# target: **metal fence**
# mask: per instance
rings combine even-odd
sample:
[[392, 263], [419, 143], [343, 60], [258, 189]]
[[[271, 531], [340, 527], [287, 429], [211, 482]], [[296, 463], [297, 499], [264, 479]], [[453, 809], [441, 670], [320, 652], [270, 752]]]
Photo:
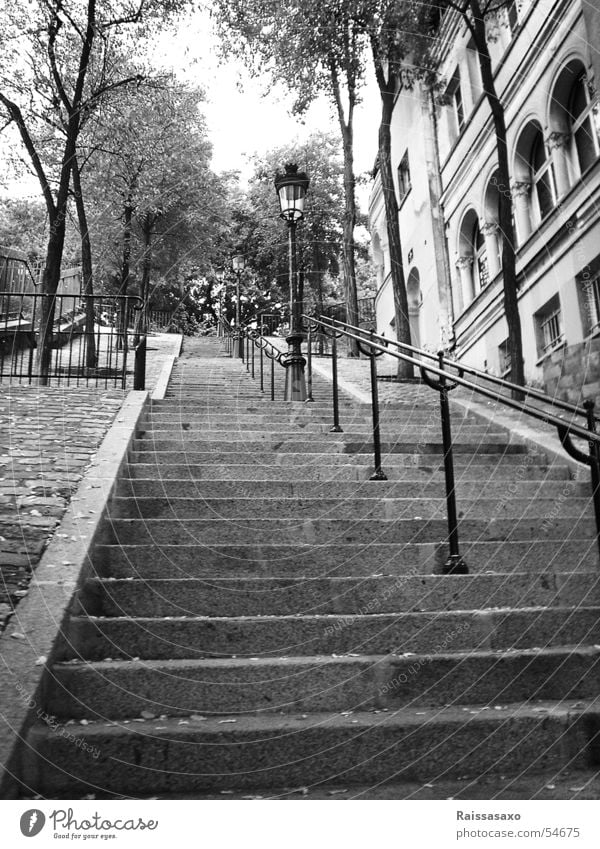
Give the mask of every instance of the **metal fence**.
[[53, 296], [48, 294], [0, 291], [0, 383], [40, 383], [58, 385], [88, 385], [126, 388], [128, 375], [133, 374], [132, 339], [142, 301], [136, 296], [119, 296], [60, 294]]

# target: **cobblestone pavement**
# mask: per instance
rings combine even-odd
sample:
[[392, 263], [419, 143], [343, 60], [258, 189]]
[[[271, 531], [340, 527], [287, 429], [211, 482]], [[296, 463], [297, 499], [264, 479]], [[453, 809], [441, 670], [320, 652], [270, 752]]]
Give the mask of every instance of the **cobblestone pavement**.
[[[0, 384], [0, 633], [20, 598], [26, 595], [30, 577], [104, 436], [112, 423], [127, 393], [119, 389], [48, 387]], [[162, 334], [148, 339], [146, 389], [152, 390], [167, 359], [176, 354], [179, 346], [179, 336]]]

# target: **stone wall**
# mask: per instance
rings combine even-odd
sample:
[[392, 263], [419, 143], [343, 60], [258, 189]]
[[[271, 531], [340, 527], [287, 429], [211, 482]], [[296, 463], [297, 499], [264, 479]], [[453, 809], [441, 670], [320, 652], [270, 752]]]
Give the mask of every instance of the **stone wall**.
[[553, 397], [575, 404], [579, 404], [587, 398], [592, 398], [600, 408], [600, 336], [582, 343], [561, 348], [553, 353], [543, 363], [543, 376], [546, 392]]
[[26, 594], [31, 572], [39, 560], [96, 450], [113, 420], [125, 396], [123, 391], [14, 385], [0, 387], [0, 633], [19, 598]]

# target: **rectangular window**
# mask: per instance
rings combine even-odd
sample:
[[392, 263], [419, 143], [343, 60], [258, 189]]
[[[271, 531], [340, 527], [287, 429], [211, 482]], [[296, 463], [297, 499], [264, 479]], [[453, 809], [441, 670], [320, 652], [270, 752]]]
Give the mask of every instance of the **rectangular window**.
[[577, 276], [577, 280], [584, 335], [589, 335], [596, 332], [600, 329], [600, 271], [596, 268], [592, 270], [596, 263], [592, 263], [592, 267], [588, 266]]
[[464, 128], [464, 111], [460, 81], [459, 81], [453, 94], [453, 104], [459, 132]]
[[411, 182], [408, 152], [406, 150], [398, 167], [398, 179], [399, 199], [398, 206], [400, 207], [411, 188]]
[[454, 143], [464, 128], [465, 122], [465, 115], [460, 74], [458, 67], [454, 73], [446, 92], [446, 100], [449, 109], [450, 139], [451, 143]]
[[562, 324], [562, 317], [559, 296], [556, 294], [538, 311], [534, 315], [534, 319], [538, 357], [542, 357], [549, 353], [563, 343], [564, 339]]
[[498, 346], [499, 372], [501, 377], [505, 378], [510, 374], [511, 368], [511, 360], [509, 348], [509, 340], [507, 339]]

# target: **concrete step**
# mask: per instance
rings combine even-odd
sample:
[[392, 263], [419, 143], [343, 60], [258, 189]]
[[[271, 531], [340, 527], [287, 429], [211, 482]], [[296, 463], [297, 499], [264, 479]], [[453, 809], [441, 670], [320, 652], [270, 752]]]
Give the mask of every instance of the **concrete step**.
[[80, 593], [79, 604], [90, 614], [108, 616], [231, 616], [383, 613], [401, 611], [481, 610], [494, 607], [575, 606], [600, 606], [600, 576], [596, 573], [531, 573], [477, 574], [454, 576], [409, 574], [397, 577], [268, 578], [216, 577], [207, 580], [173, 577], [166, 569], [163, 578], [149, 578], [142, 576], [135, 580], [108, 578], [89, 578]]
[[[250, 539], [266, 543], [308, 544], [317, 545], [340, 543], [362, 545], [374, 543], [436, 543], [447, 539], [447, 523], [445, 519], [427, 519], [414, 517], [409, 519], [358, 519], [312, 518], [168, 519], [113, 519], [99, 533], [98, 542], [123, 545], [146, 544], [166, 545], [192, 543], [207, 545], [219, 544], [225, 539], [230, 543], [243, 544]], [[464, 541], [524, 541], [544, 539], [560, 541], [566, 539], [592, 540], [596, 538], [595, 524], [586, 517], [572, 518], [554, 518], [548, 527], [541, 528], [539, 519], [525, 518], [521, 519], [492, 517], [487, 519], [464, 518], [459, 521], [459, 534]]]
[[[144, 579], [161, 578], [165, 576], [214, 579], [220, 577], [345, 577], [400, 576], [439, 573], [448, 556], [448, 545], [444, 542], [399, 545], [373, 542], [356, 545], [340, 542], [333, 544], [270, 544], [260, 541], [237, 544], [227, 543], [208, 544], [200, 540], [173, 544], [97, 544], [93, 553], [98, 575], [128, 578], [140, 577]], [[571, 537], [562, 540], [494, 541], [461, 541], [461, 551], [472, 573], [497, 572], [586, 571], [600, 568], [596, 541], [590, 538], [583, 544], [579, 538]]]
[[[271, 480], [235, 481], [192, 481], [188, 479], [122, 479], [118, 481], [117, 494], [123, 497], [144, 498], [217, 498], [252, 497], [256, 499], [319, 498], [331, 497], [331, 493], [324, 482]], [[570, 480], [557, 489], [556, 481], [521, 480], [512, 484], [510, 494], [505, 481], [486, 481], [484, 493], [486, 498], [497, 499], [499, 505], [510, 504], [517, 497], [539, 500], [550, 508], [549, 502], [557, 502], [561, 507], [569, 501], [565, 497], [591, 500], [590, 485], [583, 477], [581, 481]], [[439, 499], [443, 496], [438, 482], [396, 480], [380, 481], [366, 481], [359, 482], [337, 481], [335, 485], [335, 495], [338, 499], [371, 498]], [[456, 487], [459, 506], [461, 499], [481, 498], [482, 486], [480, 481], [459, 480]]]
[[[332, 423], [332, 410], [317, 413], [305, 408], [300, 412], [270, 411], [258, 412], [236, 411], [225, 414], [215, 410], [182, 414], [183, 411], [172, 411], [168, 413], [151, 412], [145, 416], [143, 426], [149, 429], [163, 429], [175, 426], [188, 428], [192, 430], [208, 426], [217, 427], [232, 425], [247, 428], [251, 425], [258, 424], [260, 430], [264, 426], [294, 425], [309, 430], [328, 429]], [[416, 430], [427, 429], [440, 431], [440, 418], [423, 421], [423, 416], [414, 417], [406, 416], [390, 411], [380, 415], [380, 423], [382, 427], [409, 428]], [[475, 433], [495, 431], [501, 434], [508, 435], [507, 431], [499, 426], [470, 417], [456, 415], [456, 420], [452, 417], [453, 432], [471, 431]], [[346, 414], [344, 424], [347, 429], [353, 430], [360, 427], [372, 428], [371, 410], [360, 409], [351, 416]]]
[[49, 713], [60, 718], [118, 719], [139, 717], [143, 711], [170, 716], [251, 714], [257, 712], [277, 712], [364, 711], [377, 708], [438, 707], [461, 704], [493, 706], [520, 701], [596, 698], [600, 683], [600, 648], [563, 647], [555, 649], [516, 652], [499, 655], [494, 652], [454, 652], [401, 656], [249, 658], [217, 659], [202, 661], [128, 661], [54, 664], [47, 700]]
[[187, 793], [197, 791], [282, 786], [290, 787], [325, 782], [373, 785], [394, 780], [428, 782], [446, 777], [475, 777], [489, 772], [521, 776], [546, 770], [582, 769], [590, 764], [590, 750], [598, 732], [598, 718], [594, 702], [569, 702], [507, 705], [501, 711], [456, 708], [402, 709], [393, 713], [356, 712], [347, 716], [329, 713], [242, 717], [210, 718], [204, 720], [162, 719], [122, 724], [93, 723], [67, 726], [63, 735], [38, 724], [30, 730], [25, 751], [24, 777], [28, 786], [43, 795], [65, 794], [78, 798], [101, 787], [106, 792], [133, 796]]
[[[304, 482], [319, 481], [335, 482], [342, 481], [367, 482], [373, 473], [373, 463], [360, 462], [360, 455], [340, 455], [330, 454], [326, 464], [320, 455], [314, 455], [313, 462], [307, 462], [300, 456], [284, 453], [279, 456], [277, 465], [260, 462], [237, 464], [218, 463], [196, 464], [192, 463], [172, 464], [156, 462], [148, 463], [132, 463], [128, 470], [131, 478], [142, 479], [179, 479], [213, 481], [249, 481], [260, 480]], [[520, 455], [508, 455], [499, 459], [497, 455], [457, 455], [455, 459], [455, 476], [458, 483], [462, 481], [479, 481], [482, 487], [494, 482], [507, 481], [513, 484], [515, 480], [570, 481], [570, 471], [567, 465], [544, 465], [520, 461]], [[384, 472], [391, 481], [435, 483], [443, 488], [445, 479], [443, 469], [438, 460], [417, 455], [395, 455], [395, 463], [385, 463]], [[406, 464], [400, 461], [403, 456], [407, 457]]]
[[[331, 434], [328, 438], [315, 434], [313, 439], [308, 434], [257, 432], [249, 432], [245, 435], [239, 432], [207, 432], [194, 434], [194, 440], [174, 439], [137, 439], [134, 445], [134, 452], [141, 457], [140, 462], [146, 462], [154, 453], [158, 456], [169, 455], [170, 460], [177, 463], [177, 456], [207, 453], [227, 453], [241, 455], [258, 452], [294, 453], [307, 455], [336, 453], [351, 454], [373, 454], [373, 443], [366, 433], [363, 440], [357, 433], [343, 439], [337, 434]], [[526, 447], [516, 443], [508, 444], [505, 439], [490, 439], [486, 437], [477, 442], [466, 442], [455, 440], [452, 453], [474, 455], [481, 454], [522, 455], [527, 453]], [[391, 441], [381, 441], [381, 455], [407, 454], [414, 455], [445, 454], [441, 441], [433, 439], [408, 441], [403, 439]], [[546, 463], [546, 455], [538, 454], [538, 459]]]
[[305, 615], [254, 617], [116, 617], [72, 616], [65, 627], [66, 636], [65, 655], [56, 660], [78, 657], [90, 660], [143, 658], [148, 659], [171, 659], [243, 656], [283, 656], [335, 654], [400, 654], [408, 651], [420, 653], [434, 652], [452, 634], [452, 651], [522, 649], [600, 643], [600, 607], [560, 608], [530, 608], [494, 610], [350, 615]]
[[[296, 519], [328, 517], [339, 519], [364, 519], [369, 517], [389, 520], [414, 517], [446, 519], [446, 500], [441, 498], [340, 498], [323, 492], [321, 497], [308, 498], [300, 496], [290, 496], [284, 499], [268, 497], [258, 498], [254, 495], [245, 497], [240, 493], [239, 497], [223, 498], [181, 497], [145, 498], [141, 497], [129, 498], [117, 497], [112, 499], [106, 514], [112, 518], [157, 518], [180, 519], [241, 518], [262, 518], [266, 515]], [[546, 520], [551, 523], [556, 517], [578, 519], [585, 517], [589, 522], [594, 523], [593, 505], [590, 498], [571, 498], [564, 504], [555, 498], [540, 499], [515, 498], [510, 500], [485, 498], [462, 499], [458, 505], [459, 518], [478, 518], [483, 519], [511, 517], [515, 519], [539, 519], [541, 524]]]

